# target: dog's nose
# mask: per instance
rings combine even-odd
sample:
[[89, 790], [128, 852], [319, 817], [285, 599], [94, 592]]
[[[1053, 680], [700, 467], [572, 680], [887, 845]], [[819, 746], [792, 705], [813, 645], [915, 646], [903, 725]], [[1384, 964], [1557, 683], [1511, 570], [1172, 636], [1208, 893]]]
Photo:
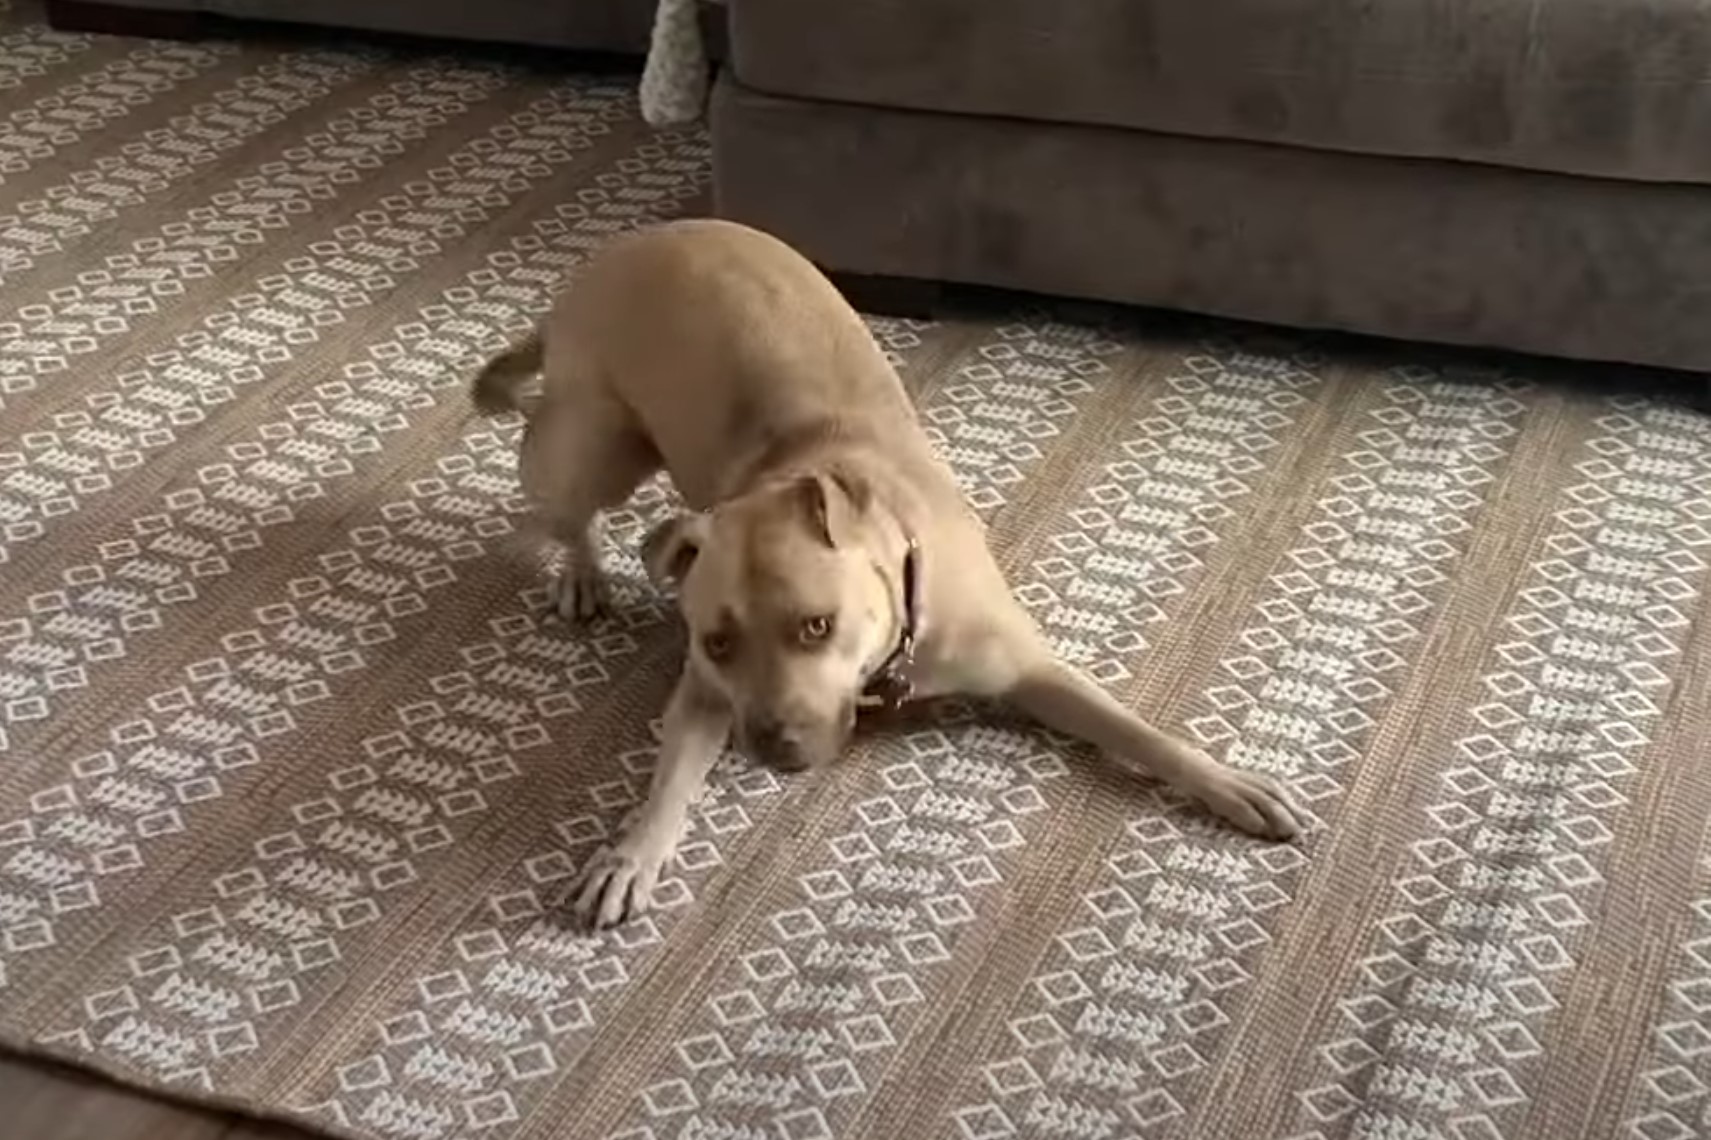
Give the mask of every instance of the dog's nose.
[[767, 765], [789, 770], [799, 770], [806, 766], [802, 739], [800, 734], [778, 721], [769, 719], [749, 724], [745, 733], [754, 758]]

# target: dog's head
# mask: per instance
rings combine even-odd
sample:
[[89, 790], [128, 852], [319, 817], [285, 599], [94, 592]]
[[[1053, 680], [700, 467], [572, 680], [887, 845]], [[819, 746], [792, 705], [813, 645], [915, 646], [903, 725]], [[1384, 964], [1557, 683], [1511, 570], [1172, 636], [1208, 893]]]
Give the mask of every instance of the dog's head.
[[689, 666], [726, 698], [733, 712], [739, 743], [750, 756], [768, 766], [795, 771], [829, 763], [842, 750], [854, 725], [858, 698], [869, 671], [889, 654], [897, 639], [902, 606], [895, 537], [876, 522], [872, 493], [857, 477], [815, 473], [767, 485], [703, 513], [679, 516], [657, 527], [644, 542], [643, 557], [654, 579], [675, 581], [690, 638]]

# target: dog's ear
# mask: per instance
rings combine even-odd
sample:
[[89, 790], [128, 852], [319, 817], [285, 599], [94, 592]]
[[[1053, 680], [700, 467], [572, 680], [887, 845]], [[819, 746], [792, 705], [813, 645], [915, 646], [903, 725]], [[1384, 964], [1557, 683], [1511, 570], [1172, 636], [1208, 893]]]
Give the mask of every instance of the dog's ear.
[[810, 528], [827, 546], [836, 548], [850, 539], [852, 530], [860, 524], [872, 502], [872, 489], [865, 479], [853, 472], [835, 468], [822, 473], [804, 475], [796, 482], [795, 491], [802, 503]]
[[641, 556], [650, 578], [657, 584], [681, 582], [699, 553], [707, 532], [707, 520], [704, 514], [679, 514], [659, 523], [647, 534], [642, 543]]

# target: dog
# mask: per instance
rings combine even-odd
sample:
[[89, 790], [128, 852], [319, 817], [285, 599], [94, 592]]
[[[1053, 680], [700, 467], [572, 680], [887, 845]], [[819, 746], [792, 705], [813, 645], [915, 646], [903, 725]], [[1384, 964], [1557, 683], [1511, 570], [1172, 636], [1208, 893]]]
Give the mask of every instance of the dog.
[[487, 364], [473, 384], [473, 402], [483, 414], [524, 411], [519, 483], [566, 559], [553, 587], [554, 606], [566, 619], [590, 619], [607, 604], [597, 530], [601, 510], [621, 505], [641, 482], [664, 468], [690, 510], [657, 526], [642, 540], [642, 559], [655, 582], [675, 587], [689, 640], [684, 663], [665, 712], [661, 748], [646, 800], [623, 837], [586, 867], [568, 898], [577, 918], [595, 928], [613, 926], [645, 912], [710, 770], [732, 737], [751, 759], [781, 772], [820, 768], [840, 756], [862, 707], [952, 694], [1005, 699], [1047, 727], [1089, 743], [1132, 772], [1172, 784], [1245, 832], [1282, 841], [1297, 834], [1303, 818], [1282, 787], [1268, 776], [1234, 769], [1147, 723], [1052, 653], [989, 552], [985, 531], [921, 429], [904, 386], [857, 314], [827, 278], [782, 240], [732, 222], [686, 219], [617, 238], [597, 252], [533, 334]]

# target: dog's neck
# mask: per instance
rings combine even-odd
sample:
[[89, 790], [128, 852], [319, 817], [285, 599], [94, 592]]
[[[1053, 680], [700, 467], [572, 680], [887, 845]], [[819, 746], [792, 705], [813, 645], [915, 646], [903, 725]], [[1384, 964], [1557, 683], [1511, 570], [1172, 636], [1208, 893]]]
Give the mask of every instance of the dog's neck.
[[869, 672], [858, 700], [860, 706], [891, 711], [908, 702], [914, 695], [913, 669], [916, 649], [922, 628], [924, 592], [919, 543], [912, 534], [907, 539], [903, 562], [898, 577], [898, 591], [901, 601], [891, 651]]
[[740, 496], [762, 485], [813, 471], [820, 467], [828, 453], [842, 457], [865, 441], [834, 420], [815, 419], [782, 433], [770, 436], [758, 444], [729, 468], [716, 491], [715, 499], [720, 502]]
[[768, 484], [784, 483], [804, 475], [831, 475], [842, 471], [858, 477], [871, 489], [881, 525], [894, 533], [900, 547], [918, 530], [927, 510], [906, 476], [888, 457], [884, 438], [863, 428], [819, 418], [768, 440], [730, 468], [717, 493], [715, 502], [722, 502], [745, 495]]

